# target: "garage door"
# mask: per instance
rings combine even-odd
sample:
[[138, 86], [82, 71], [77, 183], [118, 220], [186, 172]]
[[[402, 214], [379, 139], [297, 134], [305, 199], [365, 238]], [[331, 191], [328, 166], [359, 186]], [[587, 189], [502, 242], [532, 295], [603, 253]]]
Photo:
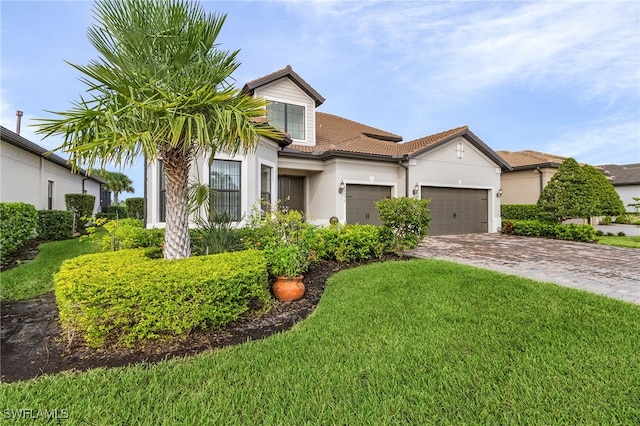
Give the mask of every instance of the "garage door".
[[431, 198], [430, 207], [432, 219], [430, 223], [429, 235], [441, 235], [471, 233], [483, 233], [488, 232], [488, 191], [477, 189], [446, 188], [436, 187], [422, 187], [421, 194], [422, 198]]
[[347, 223], [352, 223], [381, 225], [379, 214], [374, 205], [378, 200], [391, 197], [391, 187], [386, 186], [366, 185], [360, 185], [348, 184], [346, 187], [346, 219]]

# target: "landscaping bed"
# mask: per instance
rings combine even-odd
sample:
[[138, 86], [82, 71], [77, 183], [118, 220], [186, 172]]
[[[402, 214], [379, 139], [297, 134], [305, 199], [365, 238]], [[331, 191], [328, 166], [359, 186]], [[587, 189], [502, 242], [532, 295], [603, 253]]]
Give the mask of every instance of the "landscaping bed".
[[60, 327], [57, 308], [53, 292], [32, 300], [1, 304], [2, 320], [0, 372], [2, 382], [12, 382], [67, 370], [81, 371], [93, 368], [122, 366], [143, 362], [151, 363], [170, 358], [191, 355], [204, 351], [241, 343], [250, 340], [256, 340], [290, 328], [297, 322], [305, 318], [314, 310], [323, 292], [326, 278], [346, 265], [331, 261], [324, 261], [311, 268], [305, 276], [306, 293], [301, 300], [285, 303], [276, 301], [273, 308], [268, 312], [256, 317], [244, 317], [221, 328], [204, 332], [193, 332], [182, 338], [169, 341], [152, 341], [145, 343], [144, 347], [132, 349], [121, 348], [105, 350], [89, 348], [81, 344], [81, 339], [73, 339], [69, 344]]

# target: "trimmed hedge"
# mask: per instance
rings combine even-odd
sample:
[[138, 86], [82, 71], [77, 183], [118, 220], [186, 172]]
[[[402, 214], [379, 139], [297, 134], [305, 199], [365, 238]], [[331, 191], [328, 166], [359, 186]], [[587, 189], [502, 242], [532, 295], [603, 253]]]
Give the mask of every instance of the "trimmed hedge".
[[111, 205], [107, 207], [107, 213], [113, 214], [118, 219], [124, 219], [129, 217], [128, 211], [126, 207], [124, 206], [115, 205]]
[[316, 251], [316, 256], [321, 259], [332, 260], [348, 263], [371, 259], [375, 257], [380, 257], [384, 251], [384, 245], [380, 238], [380, 228], [372, 225], [348, 224], [346, 225], [314, 228], [312, 232], [308, 233], [305, 237], [310, 239], [310, 247]]
[[143, 249], [85, 255], [65, 261], [54, 278], [56, 298], [63, 327], [68, 336], [81, 335], [89, 346], [95, 347], [124, 344], [129, 346], [145, 340], [177, 336], [195, 329], [221, 326], [234, 320], [248, 310], [252, 301], [260, 301], [263, 306], [270, 303], [266, 261], [263, 254], [256, 250], [187, 258], [178, 260], [149, 259]]
[[38, 231], [38, 237], [45, 241], [55, 241], [68, 239], [72, 238], [73, 230], [73, 212], [62, 210], [41, 210], [37, 212], [39, 224]]
[[140, 197], [133, 197], [131, 198], [127, 198], [125, 202], [128, 214], [130, 218], [143, 219], [144, 215], [144, 198]]
[[87, 222], [81, 218], [88, 218], [92, 217], [95, 204], [95, 196], [88, 194], [65, 194], [65, 201], [66, 209], [74, 213], [75, 219], [75, 230], [83, 231]]
[[535, 220], [523, 220], [521, 221], [503, 221], [502, 226], [502, 232], [506, 234], [525, 236], [540, 237], [565, 240], [589, 242], [594, 241], [596, 236], [596, 231], [593, 226], [584, 224], [556, 224], [543, 222]]
[[505, 204], [501, 206], [501, 216], [503, 220], [537, 220], [540, 212], [539, 207], [535, 204]]
[[0, 202], [0, 261], [5, 261], [8, 255], [20, 248], [28, 241], [32, 239], [36, 236], [38, 225], [38, 217], [37, 212], [34, 206], [30, 204], [19, 202]]

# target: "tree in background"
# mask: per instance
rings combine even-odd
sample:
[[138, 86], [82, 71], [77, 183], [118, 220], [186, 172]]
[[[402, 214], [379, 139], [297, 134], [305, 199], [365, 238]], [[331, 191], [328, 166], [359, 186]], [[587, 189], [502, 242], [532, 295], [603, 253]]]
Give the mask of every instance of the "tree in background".
[[102, 187], [108, 191], [113, 192], [114, 198], [113, 205], [119, 205], [118, 195], [122, 192], [128, 192], [132, 193], [136, 190], [132, 187], [133, 182], [129, 177], [123, 173], [117, 172], [113, 172], [104, 170], [98, 171], [93, 170], [92, 173], [106, 181], [106, 184]]
[[595, 216], [616, 216], [625, 213], [625, 207], [619, 195], [612, 184], [601, 171], [590, 165], [584, 165], [582, 168], [589, 178], [589, 185], [595, 190], [596, 204], [596, 209]]
[[565, 220], [575, 218], [589, 218], [595, 215], [597, 211], [597, 199], [596, 192], [591, 183], [592, 179], [588, 175], [573, 158], [568, 158], [562, 164], [546, 186], [539, 197], [537, 204], [540, 209], [543, 216], [548, 216], [561, 223]]
[[54, 113], [61, 118], [41, 119], [38, 132], [46, 136], [61, 135], [65, 139], [60, 149], [68, 153], [73, 166], [86, 165], [90, 168], [97, 164], [132, 165], [137, 157], [144, 155], [147, 162], [162, 160], [166, 178], [166, 228], [164, 257], [169, 260], [190, 256], [190, 239], [188, 229], [188, 179], [192, 160], [199, 154], [206, 153], [211, 156], [220, 151], [230, 154], [254, 150], [260, 136], [281, 141], [286, 135], [265, 123], [266, 100], [254, 98], [233, 87], [231, 75], [240, 65], [236, 58], [239, 51], [220, 51], [215, 41], [227, 16], [206, 13], [199, 4], [183, 0], [98, 0], [94, 6], [95, 23], [87, 32], [89, 40], [98, 52], [99, 58], [85, 66], [72, 65], [84, 75], [91, 99], [81, 98], [70, 111]]

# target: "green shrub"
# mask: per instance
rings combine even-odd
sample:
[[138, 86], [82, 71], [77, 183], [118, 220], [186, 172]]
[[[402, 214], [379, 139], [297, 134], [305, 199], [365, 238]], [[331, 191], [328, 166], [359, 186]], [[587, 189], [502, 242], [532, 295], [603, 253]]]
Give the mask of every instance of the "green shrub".
[[305, 220], [303, 213], [292, 209], [284, 208], [279, 205], [276, 209], [265, 212], [256, 207], [250, 218], [250, 231], [243, 233], [247, 247], [259, 249], [263, 251], [267, 261], [268, 269], [272, 276], [277, 276], [286, 271], [289, 276], [296, 276], [304, 274], [311, 263], [317, 259], [309, 244], [310, 240], [305, 237], [311, 227]]
[[127, 211], [130, 218], [143, 219], [144, 217], [144, 198], [140, 197], [134, 197], [125, 199], [126, 207]]
[[609, 216], [605, 216], [600, 220], [600, 224], [603, 225], [610, 225], [612, 222], [612, 218]]
[[96, 213], [95, 215], [95, 219], [102, 219], [115, 220], [116, 218], [116, 214], [114, 213]]
[[177, 336], [195, 329], [221, 326], [234, 320], [249, 309], [251, 303], [260, 302], [264, 307], [270, 303], [266, 264], [263, 253], [255, 250], [187, 258], [178, 260], [148, 259], [144, 249], [81, 256], [65, 261], [54, 278], [56, 298], [63, 327], [69, 337], [78, 334], [83, 336], [87, 344], [94, 347], [124, 343], [128, 346], [144, 340]]
[[348, 263], [371, 259], [377, 256], [381, 256], [384, 251], [383, 243], [380, 239], [380, 228], [372, 225], [366, 225], [355, 224], [351, 225], [345, 225], [341, 227], [338, 234], [337, 243], [335, 254], [335, 259], [340, 262]]
[[8, 255], [22, 247], [24, 243], [32, 239], [36, 236], [38, 225], [38, 217], [37, 212], [34, 206], [30, 204], [19, 202], [0, 202], [0, 262], [4, 262]]
[[375, 257], [380, 257], [384, 251], [384, 246], [380, 239], [380, 227], [371, 225], [351, 224], [344, 225], [331, 225], [327, 227], [311, 227], [304, 236], [308, 244], [317, 259], [331, 260], [335, 260], [346, 263], [355, 262], [371, 259]]
[[397, 198], [386, 198], [376, 202], [376, 208], [379, 212], [380, 218], [383, 222], [380, 234], [383, 244], [387, 247], [388, 251], [393, 252], [400, 256], [405, 249], [411, 249], [415, 247], [421, 239], [425, 237], [429, 228], [429, 223], [431, 219], [430, 211], [428, 207], [430, 200], [426, 199], [419, 199], [407, 197], [399, 197]]
[[521, 221], [504, 221], [502, 225], [502, 232], [508, 234], [523, 236], [539, 237], [586, 242], [595, 240], [596, 232], [594, 226], [579, 224], [556, 224], [533, 220], [525, 220]]
[[107, 222], [104, 227], [108, 234], [103, 237], [100, 248], [104, 251], [114, 251], [126, 249], [153, 247], [161, 247], [164, 239], [164, 230], [155, 228], [153, 229], [145, 229], [141, 220], [135, 219], [120, 219]]
[[626, 233], [622, 231], [618, 232], [617, 236], [621, 237], [625, 237], [626, 235]]
[[45, 241], [58, 241], [72, 238], [73, 232], [73, 223], [74, 217], [72, 212], [64, 210], [41, 210], [37, 212], [38, 214], [38, 238]]
[[503, 220], [537, 220], [540, 212], [538, 206], [535, 204], [505, 204], [501, 206], [501, 216]]
[[107, 213], [109, 213], [114, 214], [116, 219], [124, 219], [129, 217], [127, 207], [118, 205], [111, 205], [107, 207]]
[[65, 201], [66, 209], [74, 213], [74, 231], [83, 231], [88, 220], [86, 219], [92, 217], [95, 204], [95, 196], [88, 194], [65, 194]]
[[625, 213], [627, 214], [620, 215], [616, 217], [615, 223], [621, 224], [625, 224], [640, 225], [640, 215]]
[[245, 248], [241, 233], [234, 228], [233, 221], [227, 213], [214, 213], [208, 220], [196, 219], [197, 228], [190, 230], [192, 255], [204, 255], [228, 252], [238, 251]]

